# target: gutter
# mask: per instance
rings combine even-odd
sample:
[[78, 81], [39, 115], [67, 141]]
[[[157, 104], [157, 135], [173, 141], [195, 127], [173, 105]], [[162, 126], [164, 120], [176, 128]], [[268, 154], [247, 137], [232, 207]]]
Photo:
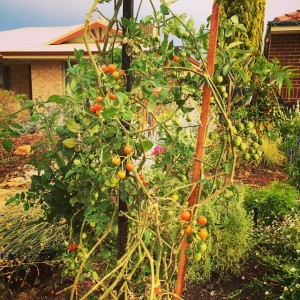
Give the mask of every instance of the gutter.
[[[1, 54], [0, 55], [0, 59], [51, 59], [65, 59], [69, 57], [74, 57], [74, 51], [68, 51], [56, 52], [46, 51], [28, 52], [12, 51], [8, 51]], [[84, 56], [88, 56], [88, 52], [84, 50]], [[95, 51], [92, 51], [93, 54], [97, 54], [99, 52]]]
[[289, 21], [270, 21], [267, 23], [267, 27], [265, 36], [264, 41], [264, 47], [263, 52], [264, 56], [268, 59], [269, 47], [269, 43], [271, 32], [272, 27], [291, 27], [295, 26], [296, 27], [300, 27], [300, 20], [291, 20]]
[[291, 21], [269, 21], [268, 23], [268, 27], [269, 25], [272, 26], [279, 26], [277, 27], [282, 26], [300, 26], [300, 20], [293, 20]]

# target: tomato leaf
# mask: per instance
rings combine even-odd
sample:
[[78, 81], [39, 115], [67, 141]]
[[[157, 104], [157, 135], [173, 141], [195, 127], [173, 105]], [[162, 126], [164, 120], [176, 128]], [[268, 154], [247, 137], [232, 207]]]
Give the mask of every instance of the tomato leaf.
[[130, 121], [132, 117], [133, 113], [131, 110], [126, 110], [123, 114], [123, 119], [127, 121]]
[[14, 202], [16, 202], [17, 199], [15, 198], [17, 197], [13, 197], [9, 199], [5, 202], [5, 205], [8, 205]]
[[99, 277], [96, 271], [93, 271], [92, 274], [93, 279], [97, 281], [99, 281]]
[[232, 23], [234, 24], [238, 24], [239, 23], [238, 16], [237, 15], [233, 15], [231, 18]]
[[145, 152], [149, 151], [153, 146], [154, 145], [151, 141], [147, 140], [146, 140], [142, 142], [142, 146]]
[[240, 41], [236, 41], [231, 43], [226, 47], [226, 51], [227, 50], [231, 48], [235, 47], [241, 44], [242, 44], [244, 43]]
[[80, 129], [80, 125], [73, 120], [74, 119], [69, 118], [67, 119], [66, 119], [65, 123], [69, 131], [73, 132], [74, 133], [78, 133]]
[[2, 141], [1, 140], [1, 144], [3, 148], [7, 151], [10, 151], [12, 149], [13, 143], [10, 139], [6, 139]]
[[169, 8], [164, 4], [163, 3], [160, 7], [160, 12], [164, 15], [168, 15], [169, 13]]
[[110, 107], [112, 108], [109, 108], [103, 111], [102, 114], [101, 114], [104, 119], [108, 119], [114, 117], [118, 111], [118, 108], [114, 107]]
[[66, 139], [62, 142], [65, 147], [70, 148], [74, 148], [77, 144], [78, 142], [76, 138], [68, 138]]
[[52, 95], [48, 98], [47, 103], [55, 103], [60, 105], [64, 105], [66, 103], [66, 99], [62, 98], [64, 97], [60, 95]]
[[71, 175], [75, 173], [75, 170], [69, 170], [66, 174], [64, 178], [66, 179], [70, 177]]
[[28, 211], [29, 209], [29, 204], [28, 203], [24, 203], [23, 205], [23, 209], [24, 211]]
[[231, 66], [229, 65], [225, 65], [222, 72], [224, 77], [225, 76], [227, 75], [231, 68]]
[[239, 74], [241, 77], [243, 81], [243, 82], [247, 82], [247, 79], [246, 74], [243, 70], [239, 68], [235, 68], [235, 69]]

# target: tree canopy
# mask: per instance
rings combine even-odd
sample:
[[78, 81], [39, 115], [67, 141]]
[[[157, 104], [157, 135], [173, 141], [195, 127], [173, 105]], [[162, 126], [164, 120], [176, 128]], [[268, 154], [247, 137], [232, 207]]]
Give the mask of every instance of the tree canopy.
[[232, 39], [241, 41], [245, 43], [240, 47], [246, 48], [250, 48], [257, 51], [261, 52], [262, 46], [264, 23], [265, 10], [266, 2], [265, 0], [246, 0], [242, 1], [238, 0], [216, 0], [215, 3], [220, 4], [223, 13], [229, 18], [233, 16], [233, 15], [237, 15], [239, 19], [239, 22], [245, 26], [246, 30], [245, 32], [239, 32], [236, 37], [230, 37], [230, 42]]

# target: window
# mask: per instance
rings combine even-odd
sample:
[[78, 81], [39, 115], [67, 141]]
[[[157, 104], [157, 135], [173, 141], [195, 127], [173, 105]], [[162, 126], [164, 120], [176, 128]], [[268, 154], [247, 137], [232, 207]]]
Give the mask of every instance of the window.
[[10, 67], [5, 65], [0, 64], [0, 89], [10, 90]]

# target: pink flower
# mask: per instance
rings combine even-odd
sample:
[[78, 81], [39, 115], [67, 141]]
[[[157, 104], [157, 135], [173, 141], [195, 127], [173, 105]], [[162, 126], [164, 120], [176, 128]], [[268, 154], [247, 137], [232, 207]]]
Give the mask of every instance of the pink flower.
[[158, 145], [159, 146], [155, 146], [153, 150], [152, 155], [153, 155], [155, 156], [165, 152], [166, 148]]

